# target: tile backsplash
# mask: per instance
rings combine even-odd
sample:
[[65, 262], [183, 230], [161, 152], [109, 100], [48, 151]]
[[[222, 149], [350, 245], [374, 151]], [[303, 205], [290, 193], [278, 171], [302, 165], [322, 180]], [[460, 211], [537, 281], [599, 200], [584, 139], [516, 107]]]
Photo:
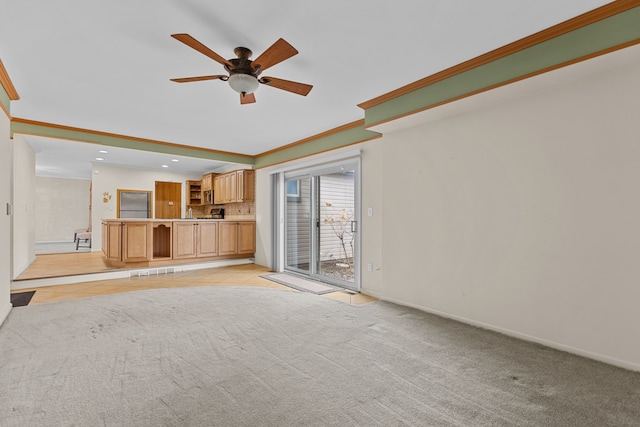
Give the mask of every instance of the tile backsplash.
[[[208, 217], [212, 208], [215, 207], [225, 208], [225, 219], [255, 219], [255, 202], [247, 202], [245, 203], [235, 203], [220, 205], [215, 205], [191, 206], [193, 218], [202, 217]], [[183, 217], [188, 217], [188, 206]]]

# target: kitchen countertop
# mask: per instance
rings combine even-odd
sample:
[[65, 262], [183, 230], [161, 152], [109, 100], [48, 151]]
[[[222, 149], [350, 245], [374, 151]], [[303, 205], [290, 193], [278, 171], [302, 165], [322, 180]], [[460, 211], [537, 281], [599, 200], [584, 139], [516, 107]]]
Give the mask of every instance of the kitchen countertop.
[[131, 222], [169, 222], [192, 221], [217, 221], [222, 222], [227, 221], [231, 221], [235, 222], [240, 221], [255, 221], [255, 218], [243, 218], [235, 217], [233, 218], [216, 219], [208, 218], [179, 218], [167, 219], [145, 218], [116, 218], [102, 219], [102, 221]]

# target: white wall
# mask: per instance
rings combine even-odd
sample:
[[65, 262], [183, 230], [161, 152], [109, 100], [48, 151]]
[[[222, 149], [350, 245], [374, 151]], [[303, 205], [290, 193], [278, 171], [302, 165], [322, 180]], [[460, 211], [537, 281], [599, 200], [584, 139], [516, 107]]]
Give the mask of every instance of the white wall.
[[13, 219], [13, 277], [18, 277], [35, 259], [35, 232], [37, 217], [35, 198], [35, 154], [32, 148], [21, 135], [14, 135], [13, 144], [13, 202], [14, 206]]
[[270, 169], [266, 168], [256, 170], [255, 194], [256, 224], [256, 242], [255, 263], [267, 267], [272, 267], [273, 258], [272, 249], [273, 242], [272, 235], [272, 223], [273, 219], [272, 212], [272, 205], [271, 201], [274, 196], [271, 191], [271, 186]]
[[11, 216], [7, 214], [6, 209], [7, 204], [11, 204], [12, 178], [12, 159], [13, 145], [10, 140], [10, 119], [0, 107], [0, 152], [4, 153], [0, 157], [0, 323], [1, 325], [11, 310], [10, 296], [11, 274], [11, 261], [12, 257], [11, 248]]
[[[164, 172], [102, 166], [93, 166], [92, 214], [92, 227], [93, 231], [92, 251], [101, 251], [101, 219], [116, 218], [116, 198], [118, 189], [152, 191], [155, 199], [155, 181], [176, 182], [182, 183], [182, 210], [186, 210], [185, 189], [186, 180], [200, 180], [203, 176], [191, 174], [187, 175]], [[106, 191], [113, 197], [105, 203], [103, 199], [103, 195]]]
[[[640, 289], [640, 192], [640, 144], [638, 126], [640, 107], [640, 64], [574, 76], [568, 68], [521, 85], [536, 84], [525, 96], [509, 97], [515, 85], [469, 99], [469, 108], [448, 107], [450, 115], [435, 111], [424, 114], [425, 123], [415, 125], [415, 118], [406, 119], [413, 127], [405, 128], [388, 126], [381, 141], [365, 145], [363, 207], [379, 205], [384, 212], [380, 233], [365, 222], [363, 246], [375, 259], [378, 244], [383, 255], [382, 282], [374, 279], [369, 289], [369, 273], [363, 271], [363, 288], [383, 298], [472, 323], [640, 371], [640, 341], [638, 337]], [[372, 169], [377, 169], [381, 179], [372, 180]]]
[[43, 177], [35, 177], [35, 205], [37, 210], [38, 218], [36, 222], [35, 237], [36, 242], [60, 242], [73, 240], [74, 230], [89, 227], [90, 190], [91, 184], [90, 180]]

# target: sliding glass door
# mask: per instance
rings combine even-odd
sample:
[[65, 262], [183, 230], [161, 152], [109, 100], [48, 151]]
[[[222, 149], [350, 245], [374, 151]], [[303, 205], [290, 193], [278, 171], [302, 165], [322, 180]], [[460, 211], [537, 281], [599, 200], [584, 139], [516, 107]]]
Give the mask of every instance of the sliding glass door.
[[292, 179], [286, 179], [285, 182], [285, 254], [285, 262], [286, 268], [300, 273], [311, 274], [311, 239], [310, 235], [312, 227], [312, 214], [311, 181], [311, 177], [299, 177]]
[[358, 225], [358, 207], [357, 198], [359, 163], [353, 160], [342, 164], [307, 170], [304, 174], [286, 173], [284, 182], [285, 194], [284, 213], [285, 221], [285, 269], [353, 290], [359, 290]]

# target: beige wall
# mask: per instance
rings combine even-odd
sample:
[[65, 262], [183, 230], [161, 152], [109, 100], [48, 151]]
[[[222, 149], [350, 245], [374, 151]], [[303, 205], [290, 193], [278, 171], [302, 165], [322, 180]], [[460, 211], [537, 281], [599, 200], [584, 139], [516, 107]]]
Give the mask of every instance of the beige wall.
[[[640, 270], [637, 266], [640, 252], [640, 166], [640, 144], [637, 121], [640, 104], [640, 64], [616, 63], [614, 55], [595, 59], [605, 65], [584, 71], [571, 67], [373, 128], [385, 136], [359, 146], [362, 150], [362, 291], [378, 297], [632, 369], [640, 371], [640, 341], [635, 338], [640, 320]], [[256, 263], [271, 266], [271, 196], [268, 177], [274, 170], [299, 167], [302, 163], [327, 161], [328, 154], [259, 170], [257, 196], [258, 244]], [[373, 263], [373, 271], [367, 271], [367, 263]]]
[[[380, 204], [383, 216], [380, 231], [375, 223], [365, 230], [363, 241], [363, 265], [382, 251], [382, 281], [363, 270], [363, 289], [388, 300], [398, 302], [640, 371], [640, 340], [634, 339], [640, 320], [640, 271], [637, 263], [640, 252], [640, 166], [640, 143], [637, 123], [640, 106], [639, 64], [577, 75], [564, 70], [518, 86], [504, 88], [437, 111], [423, 113], [421, 125], [414, 118], [384, 126], [383, 140], [365, 146], [363, 161], [364, 181], [363, 206]], [[372, 181], [372, 170], [380, 170], [380, 179]]]
[[12, 257], [11, 248], [11, 216], [7, 214], [6, 209], [7, 204], [11, 204], [12, 178], [12, 154], [13, 148], [10, 138], [10, 121], [3, 109], [0, 109], [0, 152], [3, 153], [0, 157], [0, 325], [4, 321], [11, 309], [10, 299], [11, 273], [11, 261]]
[[14, 278], [20, 275], [35, 259], [35, 229], [37, 220], [35, 198], [35, 153], [22, 135], [14, 135], [13, 144], [13, 203], [14, 207], [13, 220], [13, 274]]
[[35, 204], [38, 218], [36, 222], [35, 237], [36, 242], [61, 242], [73, 240], [74, 230], [89, 227], [90, 188], [91, 184], [90, 180], [43, 177], [35, 177]]

